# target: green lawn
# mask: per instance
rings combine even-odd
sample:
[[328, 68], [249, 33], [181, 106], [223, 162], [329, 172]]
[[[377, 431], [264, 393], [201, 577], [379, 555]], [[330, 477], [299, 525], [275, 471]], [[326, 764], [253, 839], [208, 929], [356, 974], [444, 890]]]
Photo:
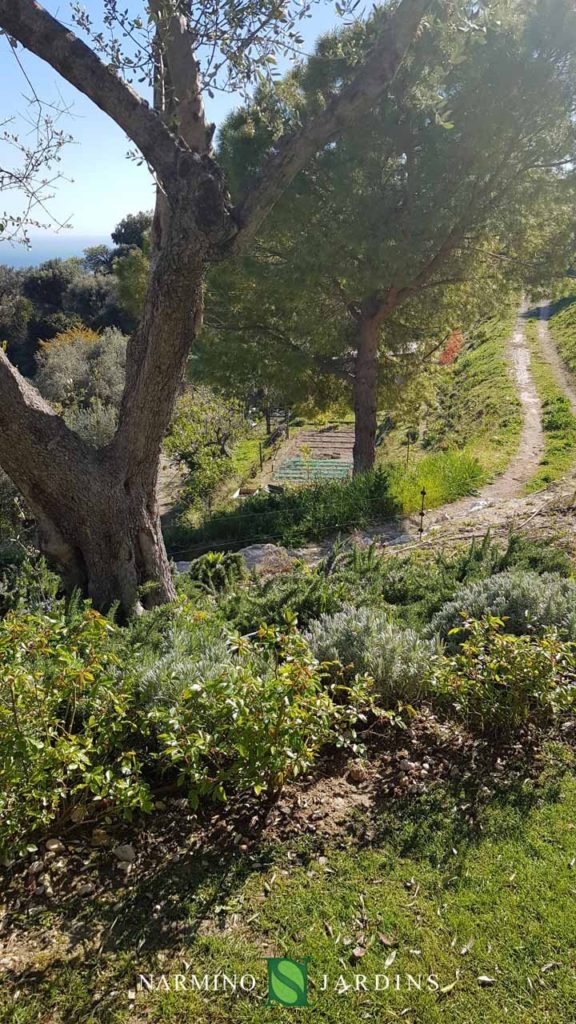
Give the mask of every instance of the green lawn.
[[[30, 950], [35, 926], [52, 938], [45, 949], [28, 958], [30, 971], [0, 991], [0, 1020], [14, 1024], [87, 1022], [181, 1024], [263, 1024], [277, 1020], [352, 1024], [364, 1020], [421, 1024], [573, 1024], [576, 989], [574, 926], [576, 903], [576, 780], [557, 766], [573, 758], [564, 748], [553, 747], [541, 786], [518, 774], [480, 812], [480, 828], [466, 829], [465, 779], [448, 789], [440, 784], [425, 797], [410, 800], [395, 809], [387, 802], [370, 822], [358, 816], [353, 829], [328, 841], [310, 836], [228, 856], [182, 852], [177, 864], [168, 863], [157, 875], [92, 903], [76, 905], [78, 945], [66, 951], [61, 937], [73, 924], [73, 906], [66, 922], [57, 907], [22, 922]], [[294, 1009], [266, 1006], [266, 956], [309, 957], [309, 1008]], [[186, 970], [200, 978], [218, 973], [256, 978], [255, 993], [174, 992], [175, 976]], [[137, 975], [165, 975], [172, 991], [135, 992]], [[373, 991], [377, 974], [389, 977], [389, 990]], [[494, 979], [489, 988], [479, 985], [481, 975]], [[365, 975], [367, 992], [353, 976]], [[329, 991], [320, 991], [326, 974]], [[359, 946], [366, 955], [353, 956]]]
[[539, 343], [537, 323], [529, 321], [525, 327], [531, 355], [531, 371], [542, 406], [542, 423], [544, 432], [545, 448], [537, 471], [527, 487], [528, 492], [537, 491], [563, 476], [576, 461], [576, 419], [571, 410], [570, 404], [559, 382], [553, 369], [543, 357]]

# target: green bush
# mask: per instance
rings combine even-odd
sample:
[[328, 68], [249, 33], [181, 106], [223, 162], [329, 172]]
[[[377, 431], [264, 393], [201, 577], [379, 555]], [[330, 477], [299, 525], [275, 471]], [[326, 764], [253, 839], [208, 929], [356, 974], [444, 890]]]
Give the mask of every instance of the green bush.
[[246, 433], [247, 425], [240, 404], [232, 400], [227, 400], [204, 386], [196, 386], [193, 390], [189, 390], [178, 400], [175, 416], [164, 446], [166, 453], [185, 467], [187, 474], [180, 498], [181, 512], [184, 521], [188, 520], [195, 523], [200, 513], [208, 509], [218, 488], [233, 470], [232, 447]]
[[[487, 615], [497, 616], [505, 621], [506, 631], [512, 634], [521, 635], [530, 632], [542, 632], [546, 627], [557, 626], [571, 639], [576, 637], [576, 584], [552, 574], [539, 575], [531, 571], [513, 570], [462, 587], [456, 594], [433, 618], [428, 631], [447, 639], [451, 631], [461, 626], [463, 618], [480, 619]], [[453, 635], [452, 644], [456, 642]]]
[[121, 672], [114, 627], [95, 612], [87, 609], [68, 617], [56, 610], [50, 616], [10, 611], [0, 623], [0, 850], [7, 853], [19, 849], [31, 833], [47, 827], [64, 810], [79, 821], [87, 801], [112, 800], [117, 810], [124, 812], [151, 807], [148, 789], [142, 780], [135, 746], [138, 712]]
[[224, 594], [218, 602], [219, 612], [223, 618], [241, 632], [252, 632], [262, 623], [281, 625], [291, 618], [295, 618], [302, 628], [324, 613], [337, 611], [352, 596], [350, 586], [340, 578], [326, 576], [321, 569], [311, 569], [302, 564], [296, 564], [291, 571], [274, 578], [265, 579], [259, 578], [251, 580], [246, 584]]
[[16, 609], [48, 612], [57, 605], [61, 589], [61, 579], [49, 569], [44, 558], [19, 546], [5, 549], [6, 561], [0, 555], [0, 616]]
[[214, 663], [208, 676], [191, 682], [181, 693], [178, 702], [159, 702], [149, 715], [158, 732], [158, 762], [161, 767], [172, 766], [194, 805], [203, 797], [225, 799], [231, 790], [277, 793], [288, 779], [299, 776], [309, 768], [324, 745], [330, 743], [351, 745], [356, 750], [355, 724], [369, 705], [368, 681], [356, 679], [348, 686], [327, 687], [322, 673], [304, 640], [295, 630], [283, 631], [264, 626], [255, 638], [236, 638], [233, 644], [234, 662]]
[[369, 680], [362, 678], [331, 683], [297, 631], [263, 627], [253, 638], [229, 637], [219, 619], [181, 602], [151, 618], [150, 638], [141, 627], [121, 631], [88, 607], [65, 614], [59, 605], [48, 615], [12, 610], [0, 622], [0, 854], [10, 856], [26, 848], [26, 842], [58, 821], [93, 817], [105, 801], [107, 813], [127, 816], [152, 809], [154, 788], [161, 783], [177, 783], [195, 806], [203, 798], [225, 799], [232, 792], [276, 793], [286, 781], [309, 769], [324, 744], [346, 745], [357, 752], [355, 727], [371, 705]]
[[223, 623], [213, 615], [195, 609], [186, 602], [179, 602], [171, 611], [170, 617], [165, 617], [160, 632], [152, 642], [147, 638], [139, 649], [139, 662], [137, 688], [140, 705], [146, 709], [158, 704], [180, 700], [183, 691], [192, 685], [209, 685], [209, 680], [216, 674], [227, 671], [232, 671], [234, 659], [227, 642], [227, 635]]
[[366, 673], [374, 679], [378, 694], [386, 701], [412, 702], [421, 697], [425, 689], [425, 681], [434, 657], [434, 648], [432, 644], [423, 640], [411, 629], [403, 630], [390, 621], [385, 612], [367, 608], [359, 608], [349, 605], [334, 615], [324, 615], [317, 621], [312, 623], [306, 637], [315, 656], [322, 662], [338, 662], [349, 674]]
[[576, 644], [562, 640], [556, 630], [547, 630], [539, 637], [515, 636], [504, 631], [507, 627], [501, 619], [489, 615], [484, 621], [468, 621], [462, 628], [462, 643], [457, 654], [440, 662], [433, 677], [433, 686], [438, 701], [462, 718], [469, 727], [482, 733], [499, 736], [511, 733], [529, 721], [542, 725], [556, 714], [573, 708], [576, 691]]
[[225, 543], [231, 546], [263, 541], [274, 540], [284, 544], [293, 545], [335, 534], [339, 531], [363, 527], [380, 518], [393, 516], [399, 508], [390, 493], [388, 472], [382, 469], [350, 479], [316, 484], [278, 494], [258, 494], [244, 500], [240, 506], [236, 505], [209, 518], [197, 529], [186, 528], [182, 523], [169, 532], [168, 537], [170, 543], [181, 548]]
[[188, 573], [189, 578], [203, 588], [210, 592], [215, 593], [230, 589], [236, 583], [248, 578], [248, 570], [244, 559], [241, 554], [217, 552], [209, 552], [191, 563]]

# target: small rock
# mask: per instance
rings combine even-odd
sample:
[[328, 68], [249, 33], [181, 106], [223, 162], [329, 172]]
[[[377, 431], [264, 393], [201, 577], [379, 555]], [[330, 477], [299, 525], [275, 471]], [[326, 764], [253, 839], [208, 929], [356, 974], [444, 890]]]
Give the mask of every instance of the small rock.
[[31, 863], [29, 867], [29, 873], [35, 875], [39, 874], [43, 871], [44, 867], [44, 862], [41, 860], [36, 860]]
[[78, 896], [84, 897], [88, 896], [94, 893], [96, 887], [91, 883], [87, 883], [83, 885], [78, 889]]
[[45, 846], [47, 851], [54, 853], [61, 853], [65, 852], [65, 846], [59, 839], [55, 838], [47, 839]]
[[358, 764], [353, 764], [348, 772], [348, 777], [350, 781], [357, 784], [366, 781], [368, 777], [368, 773], [364, 767]]
[[123, 862], [132, 863], [136, 858], [136, 853], [133, 847], [128, 844], [121, 844], [114, 848], [113, 853], [119, 861]]
[[290, 571], [296, 559], [286, 548], [270, 544], [256, 544], [243, 549], [239, 552], [243, 557], [248, 569], [257, 573], [274, 575]]

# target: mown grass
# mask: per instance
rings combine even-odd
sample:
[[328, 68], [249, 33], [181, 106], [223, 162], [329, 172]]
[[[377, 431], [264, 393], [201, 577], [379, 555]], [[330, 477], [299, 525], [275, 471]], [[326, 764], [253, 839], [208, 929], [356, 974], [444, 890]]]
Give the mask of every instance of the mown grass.
[[[342, 1024], [366, 1020], [420, 1024], [573, 1024], [576, 986], [573, 944], [575, 885], [571, 864], [576, 852], [576, 780], [548, 767], [548, 780], [540, 789], [520, 776], [491, 798], [480, 815], [479, 829], [466, 831], [464, 800], [457, 787], [438, 786], [406, 805], [401, 814], [385, 804], [374, 821], [358, 817], [353, 832], [330, 841], [307, 837], [231, 857], [194, 855], [166, 866], [155, 878], [79, 909], [78, 927], [85, 936], [101, 933], [105, 941], [68, 948], [63, 938], [72, 920], [61, 920], [58, 908], [47, 909], [40, 924], [53, 945], [33, 955], [33, 942], [28, 947], [29, 972], [0, 989], [0, 1019], [7, 1024], [52, 1024], [153, 1022], [157, 1024], [254, 1024], [293, 1020]], [[311, 957], [309, 1005], [296, 1011], [266, 1004], [266, 956]], [[171, 988], [187, 962], [190, 975], [255, 975], [255, 993], [139, 991], [129, 1000], [139, 974], [168, 977]], [[407, 974], [417, 979], [433, 974], [443, 992], [408, 987]], [[372, 991], [376, 974], [389, 976], [389, 990]], [[572, 754], [556, 748], [549, 761], [572, 760]], [[365, 976], [367, 991], [353, 989], [356, 974]], [[479, 985], [481, 975], [494, 979], [489, 988]], [[353, 988], [337, 993], [340, 977]], [[324, 974], [329, 978], [329, 991], [320, 991]], [[353, 951], [360, 944], [366, 954], [355, 959]], [[393, 939], [394, 947], [383, 944], [381, 936]], [[33, 935], [34, 922], [22, 920]], [[179, 929], [189, 937], [179, 942]], [[397, 956], [385, 967], [394, 948]]]
[[553, 369], [543, 356], [539, 343], [537, 323], [529, 321], [526, 326], [526, 332], [531, 358], [531, 370], [538, 395], [542, 404], [542, 425], [544, 433], [545, 447], [537, 471], [526, 487], [527, 492], [537, 491], [563, 476], [576, 461], [576, 418], [572, 412], [570, 404]]

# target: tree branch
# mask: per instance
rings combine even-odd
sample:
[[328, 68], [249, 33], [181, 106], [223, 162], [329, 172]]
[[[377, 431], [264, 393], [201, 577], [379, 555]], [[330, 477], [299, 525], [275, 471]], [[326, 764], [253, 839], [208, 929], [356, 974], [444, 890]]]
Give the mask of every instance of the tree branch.
[[33, 0], [0, 0], [0, 28], [54, 68], [66, 80], [89, 98], [121, 127], [135, 144], [167, 189], [176, 174], [178, 155], [184, 148], [146, 101], [139, 96], [110, 68], [105, 65], [87, 45]]
[[96, 452], [71, 431], [35, 388], [24, 378], [10, 362], [4, 352], [0, 349], [0, 464], [29, 502], [39, 497], [40, 481], [47, 481], [46, 464], [50, 464], [50, 487], [56, 492], [61, 489], [74, 465], [88, 465]]
[[258, 180], [233, 212], [239, 227], [237, 239], [243, 242], [254, 237], [264, 219], [299, 172], [312, 156], [344, 130], [347, 126], [363, 116], [393, 82], [408, 49], [416, 35], [424, 15], [431, 5], [432, 0], [402, 0], [390, 18], [386, 28], [371, 55], [361, 67], [353, 81], [328, 103], [324, 110], [298, 131], [281, 138], [266, 162]]
[[195, 55], [195, 37], [188, 25], [185, 14], [170, 12], [166, 13], [166, 5], [159, 0], [152, 0], [151, 9], [157, 21], [159, 38], [164, 53], [175, 104], [175, 115], [178, 120], [179, 133], [191, 149], [202, 154], [209, 151], [213, 133], [213, 126], [206, 126], [202, 96], [199, 65]]

